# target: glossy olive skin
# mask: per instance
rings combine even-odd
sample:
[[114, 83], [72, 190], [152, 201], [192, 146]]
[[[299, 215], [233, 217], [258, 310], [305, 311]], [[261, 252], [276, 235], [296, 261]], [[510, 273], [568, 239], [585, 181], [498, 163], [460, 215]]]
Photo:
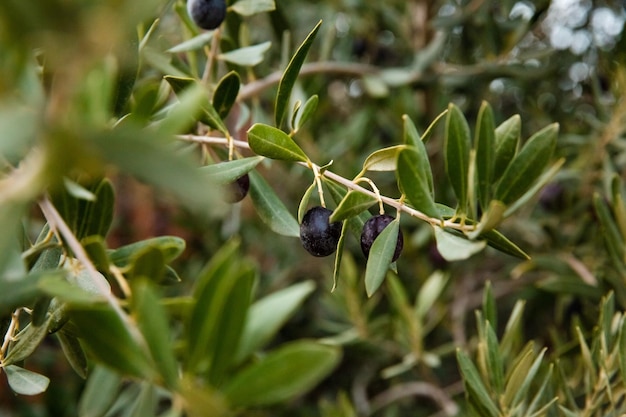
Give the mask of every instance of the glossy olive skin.
[[[395, 219], [394, 217], [386, 214], [372, 216], [364, 225], [361, 237], [361, 248], [366, 258], [368, 258], [372, 246], [374, 241], [387, 225]], [[403, 248], [403, 235], [401, 230], [399, 229], [396, 247], [393, 255], [392, 262], [396, 261], [399, 257]]]
[[342, 222], [337, 222], [329, 223], [329, 219], [332, 211], [321, 206], [317, 206], [308, 210], [304, 216], [300, 228], [300, 237], [303, 247], [312, 255], [318, 257], [325, 257], [336, 251], [341, 234], [342, 226]]
[[235, 203], [239, 202], [244, 199], [247, 195], [250, 187], [250, 182], [249, 175], [246, 173], [233, 182], [228, 185], [226, 191], [226, 201], [230, 203]]
[[187, 5], [187, 10], [189, 15], [197, 26], [206, 30], [213, 30], [220, 26], [225, 19], [226, 15], [227, 7], [225, 0], [188, 0]]

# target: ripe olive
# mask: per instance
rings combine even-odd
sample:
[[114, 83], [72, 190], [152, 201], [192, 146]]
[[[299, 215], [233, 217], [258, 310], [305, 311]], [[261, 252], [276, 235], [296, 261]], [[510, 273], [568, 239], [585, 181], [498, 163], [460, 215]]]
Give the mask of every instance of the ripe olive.
[[226, 192], [226, 201], [230, 203], [236, 203], [244, 199], [248, 193], [250, 185], [249, 175], [247, 173], [236, 179], [234, 182], [227, 185]]
[[[361, 248], [366, 258], [369, 257], [370, 250], [376, 237], [383, 231], [385, 227], [395, 219], [394, 217], [386, 214], [382, 214], [371, 217], [364, 225], [361, 236]], [[396, 247], [393, 255], [392, 262], [397, 260], [403, 248], [403, 235], [401, 230], [399, 229]]]
[[329, 219], [332, 211], [321, 206], [317, 206], [308, 210], [303, 217], [300, 227], [300, 237], [303, 247], [312, 255], [318, 257], [323, 257], [329, 255], [336, 251], [341, 234], [342, 226], [342, 222], [337, 222], [329, 223]]
[[227, 9], [226, 2], [225, 0], [188, 0], [187, 5], [187, 9], [188, 13], [197, 26], [206, 30], [211, 30], [215, 29], [221, 25], [225, 18]]

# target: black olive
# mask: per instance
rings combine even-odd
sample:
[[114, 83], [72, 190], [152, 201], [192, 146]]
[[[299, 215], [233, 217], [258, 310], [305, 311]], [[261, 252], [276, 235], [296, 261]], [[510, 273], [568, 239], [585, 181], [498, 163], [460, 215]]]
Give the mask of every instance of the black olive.
[[206, 30], [213, 30], [220, 26], [225, 19], [227, 8], [225, 0], [188, 0], [187, 7], [188, 13], [197, 26]]
[[308, 210], [304, 216], [300, 228], [300, 238], [303, 246], [308, 252], [314, 256], [321, 257], [327, 256], [336, 251], [341, 234], [342, 226], [342, 222], [337, 222], [329, 223], [329, 219], [332, 211], [321, 206], [317, 206]]
[[249, 175], [246, 173], [227, 186], [226, 193], [226, 201], [230, 203], [235, 203], [240, 201], [244, 199], [248, 193], [250, 185]]
[[[394, 217], [386, 214], [372, 216], [364, 225], [361, 237], [361, 248], [366, 258], [369, 258], [369, 253], [374, 241], [387, 225], [395, 219]], [[399, 229], [396, 247], [393, 255], [392, 262], [397, 260], [403, 248], [403, 235], [401, 230]]]

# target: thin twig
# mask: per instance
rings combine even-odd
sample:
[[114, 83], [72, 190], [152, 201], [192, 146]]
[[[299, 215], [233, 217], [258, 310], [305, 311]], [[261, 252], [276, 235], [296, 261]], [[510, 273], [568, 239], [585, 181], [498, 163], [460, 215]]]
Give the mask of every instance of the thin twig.
[[[101, 281], [99, 273], [89, 258], [83, 247], [78, 240], [49, 199], [45, 197], [39, 201], [39, 206], [51, 229], [57, 231], [63, 238], [78, 260], [86, 270], [101, 294], [106, 300], [111, 307], [126, 324], [130, 324], [129, 319], [120, 306], [108, 287]], [[128, 329], [134, 329], [134, 326], [128, 325]]]
[[425, 382], [410, 382], [402, 384], [395, 385], [384, 391], [373, 398], [370, 403], [371, 409], [369, 414], [373, 414], [377, 411], [397, 401], [407, 397], [419, 396], [429, 398], [439, 405], [446, 416], [453, 416], [457, 414], [458, 410], [458, 406], [448, 395], [444, 390], [432, 384]]
[[[301, 76], [314, 74], [331, 73], [360, 77], [377, 73], [381, 70], [375, 66], [365, 64], [353, 63], [329, 62], [317, 62], [313, 63], [308, 63], [303, 65], [299, 73]], [[282, 79], [283, 71], [276, 71], [261, 79], [249, 83], [242, 87], [237, 98], [238, 101], [243, 101], [257, 95], [262, 91], [278, 83]]]
[[[406, 213], [411, 216], [426, 222], [434, 226], [443, 227], [463, 231], [470, 231], [476, 226], [459, 224], [449, 220], [443, 220], [431, 217], [392, 198], [380, 195], [359, 185], [353, 181], [343, 177], [327, 169], [321, 170], [321, 175], [347, 188], [373, 197], [398, 210]], [[224, 145], [228, 145], [227, 138], [190, 135], [181, 135], [177, 138], [186, 141], [207, 144]], [[247, 142], [239, 140], [233, 140], [234, 146], [239, 148], [250, 149]], [[311, 163], [311, 168], [308, 162], [297, 162], [301, 165], [310, 169], [313, 167], [320, 170], [320, 166]]]

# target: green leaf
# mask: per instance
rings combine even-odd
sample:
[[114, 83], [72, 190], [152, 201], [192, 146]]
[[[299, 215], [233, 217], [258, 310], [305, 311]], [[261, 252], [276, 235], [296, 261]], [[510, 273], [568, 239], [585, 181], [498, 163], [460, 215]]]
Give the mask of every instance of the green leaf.
[[306, 213], [310, 199], [313, 194], [317, 189], [317, 184], [315, 180], [307, 189], [304, 194], [298, 206], [298, 214], [297, 218], [299, 223], [301, 223], [303, 218]]
[[249, 16], [260, 13], [274, 11], [276, 7], [274, 0], [239, 0], [230, 6], [230, 9], [239, 14], [243, 16]]
[[294, 127], [293, 125], [294, 131], [299, 131], [302, 127], [312, 116], [315, 112], [318, 106], [319, 99], [318, 95], [313, 95], [305, 102], [295, 120]]
[[351, 217], [353, 217], [366, 210], [379, 201], [373, 196], [356, 191], [350, 190], [342, 200], [334, 211], [329, 219], [330, 222], [342, 221]]
[[36, 326], [30, 323], [22, 330], [18, 334], [18, 340], [12, 344], [8, 353], [3, 360], [3, 365], [10, 365], [18, 363], [29, 357], [37, 348], [48, 334], [48, 326], [51, 320], [49, 317], [41, 326]]
[[479, 111], [477, 122], [475, 137], [476, 161], [476, 165], [478, 193], [480, 203], [484, 210], [487, 208], [491, 198], [494, 168], [495, 162], [495, 126], [493, 110], [487, 102], [483, 102]]
[[166, 313], [161, 305], [159, 297], [146, 280], [138, 280], [133, 283], [132, 290], [132, 304], [137, 324], [146, 342], [155, 364], [167, 386], [174, 389], [177, 385], [178, 377], [177, 364], [172, 349], [172, 339], [170, 335], [169, 324]]
[[71, 305], [69, 310], [71, 320], [78, 330], [77, 336], [83, 341], [83, 345], [86, 349], [97, 361], [110, 367], [124, 374], [141, 378], [151, 379], [155, 372], [147, 357], [129, 324], [122, 321], [119, 315], [107, 305], [80, 305]]
[[88, 201], [95, 201], [96, 199], [95, 195], [81, 185], [76, 182], [71, 180], [68, 178], [64, 177], [63, 182], [65, 190], [73, 197], [77, 199], [80, 199]]
[[304, 301], [315, 289], [315, 283], [309, 280], [291, 286], [268, 295], [252, 304], [248, 312], [245, 325], [235, 357], [235, 363], [240, 363], [253, 353], [271, 341], [272, 339], [293, 314], [296, 313]]
[[448, 109], [447, 109], [442, 112], [435, 118], [424, 132], [421, 138], [422, 143], [427, 143], [433, 133], [435, 128], [443, 118], [447, 115], [448, 111]]
[[[348, 226], [350, 230], [356, 237], [360, 237], [363, 227], [365, 223], [372, 215], [368, 211], [364, 211], [356, 216], [352, 217], [347, 220]], [[343, 200], [347, 193], [346, 189], [332, 181], [327, 179], [324, 176], [322, 179], [324, 184], [327, 186], [331, 196], [337, 205]]]
[[431, 169], [424, 146], [420, 141], [417, 146], [404, 149], [400, 153], [398, 157], [396, 174], [399, 187], [406, 196], [414, 208], [433, 218], [441, 219], [441, 214], [434, 200], [433, 191], [433, 182]]
[[122, 383], [122, 378], [119, 374], [104, 366], [96, 365], [92, 371], [87, 381], [78, 405], [78, 409], [80, 417], [103, 417], [116, 399]]
[[[186, 132], [195, 125], [197, 120], [203, 118], [204, 109], [208, 103], [208, 99], [205, 87], [193, 80], [188, 86], [181, 91], [176, 92], [177, 101], [172, 105], [166, 115], [158, 124], [159, 132], [165, 135], [181, 134]], [[172, 80], [172, 77], [167, 77], [166, 80]]]
[[115, 192], [112, 183], [106, 178], [100, 181], [94, 188], [93, 193], [96, 201], [83, 203], [81, 209], [84, 214], [84, 219], [80, 230], [77, 236], [79, 238], [96, 235], [106, 237], [113, 221], [115, 206]]
[[397, 243], [399, 231], [399, 218], [396, 218], [384, 228], [382, 232], [378, 235], [372, 244], [366, 266], [365, 283], [366, 290], [368, 297], [372, 296], [382, 283], [390, 266]]
[[81, 378], [86, 379], [87, 377], [87, 359], [78, 339], [74, 336], [62, 329], [62, 330], [55, 333], [58, 339], [65, 356], [72, 368]]
[[125, 128], [120, 127], [110, 131], [95, 134], [88, 139], [103, 159], [116, 165], [122, 170], [149, 184], [153, 185], [162, 190], [167, 190], [179, 198], [190, 207], [202, 213], [209, 211], [213, 208], [218, 208], [218, 188], [200, 175], [196, 163], [190, 155], [183, 154], [177, 151], [176, 147], [179, 143], [170, 137], [165, 137], [154, 131], [136, 129], [127, 125]]
[[349, 227], [347, 222], [343, 222], [342, 227], [341, 234], [337, 246], [334, 262], [333, 275], [333, 284], [331, 290], [333, 293], [337, 286], [341, 267], [341, 263], [343, 255], [343, 250], [347, 233]]
[[224, 119], [229, 113], [237, 98], [240, 87], [241, 80], [237, 72], [231, 71], [222, 77], [217, 86], [213, 95], [213, 106], [221, 118]]
[[433, 226], [436, 241], [436, 245], [438, 250], [444, 259], [451, 261], [463, 260], [468, 258], [484, 249], [487, 243], [486, 241], [471, 241], [464, 237], [445, 230], [439, 227]]
[[256, 167], [265, 157], [259, 156], [254, 156], [230, 161], [225, 161], [205, 166], [200, 169], [203, 174], [206, 174], [210, 181], [217, 184], [227, 184], [236, 180]]
[[249, 173], [251, 185], [250, 190], [250, 196], [258, 214], [265, 223], [275, 232], [284, 236], [299, 237], [300, 230], [298, 222], [287, 209], [272, 189], [262, 177], [262, 176], [254, 171]]
[[362, 172], [369, 171], [395, 171], [397, 158], [401, 151], [407, 148], [407, 145], [399, 145], [377, 150], [368, 156], [363, 164]]
[[485, 328], [485, 337], [486, 341], [485, 345], [486, 351], [486, 361], [490, 383], [496, 394], [501, 394], [504, 386], [503, 365], [502, 359], [500, 355], [497, 337], [491, 323], [487, 320]]
[[495, 131], [495, 156], [493, 176], [493, 181], [498, 181], [505, 171], [516, 154], [519, 143], [521, 131], [521, 119], [519, 115], [514, 115], [498, 126]]
[[[209, 101], [206, 88], [193, 78], [167, 75], [163, 78], [168, 82], [179, 99], [184, 106], [175, 107], [175, 112], [170, 111], [167, 118], [171, 120], [172, 128], [168, 128], [168, 131], [178, 132], [183, 125], [195, 122], [193, 115], [199, 114], [200, 121], [214, 129], [219, 131], [226, 136], [230, 136], [228, 130], [217, 111]], [[196, 112], [199, 105], [200, 113]], [[188, 108], [192, 111], [190, 114]], [[180, 124], [177, 127], [176, 123]]]
[[9, 365], [2, 368], [7, 376], [9, 385], [15, 393], [23, 395], [36, 395], [46, 391], [50, 381], [49, 378], [39, 374], [14, 365]]
[[595, 193], [593, 197], [593, 201], [595, 212], [599, 219], [603, 238], [610, 257], [615, 267], [623, 269], [624, 261], [626, 253], [626, 248], [624, 238], [621, 234], [619, 229], [605, 201], [599, 194]]
[[402, 117], [403, 121], [403, 141], [405, 145], [412, 146], [417, 146], [418, 143], [422, 141], [418, 132], [413, 122], [405, 113]]
[[273, 159], [300, 162], [306, 162], [308, 159], [304, 152], [293, 140], [289, 135], [278, 129], [265, 124], [255, 123], [248, 131], [248, 139], [250, 147], [255, 153]]
[[265, 53], [271, 48], [271, 41], [267, 41], [260, 44], [240, 48], [227, 52], [219, 54], [218, 59], [237, 65], [251, 67], [257, 65], [263, 61]]
[[140, 254], [148, 248], [156, 248], [162, 252], [165, 262], [169, 263], [182, 254], [186, 246], [185, 240], [176, 236], [160, 236], [158, 237], [150, 238], [137, 242], [126, 245], [112, 251], [109, 256], [111, 261], [118, 267], [125, 267], [132, 263], [135, 257]]
[[558, 130], [558, 124], [551, 124], [533, 135], [511, 162], [500, 180], [495, 192], [495, 199], [501, 201], [506, 205], [510, 205], [523, 195], [530, 188], [533, 183], [542, 173], [547, 166], [551, 159], [556, 146]]
[[464, 384], [467, 396], [482, 417], [498, 417], [500, 414], [498, 408], [490, 396], [488, 391], [480, 377], [479, 373], [475, 366], [467, 355], [459, 349], [457, 349], [457, 360]]
[[482, 233], [480, 237], [486, 240], [488, 245], [502, 252], [520, 259], [526, 260], [530, 259], [530, 256], [515, 244], [506, 237], [496, 230], [493, 229], [483, 234]]
[[457, 211], [464, 214], [468, 203], [468, 176], [470, 156], [470, 132], [469, 127], [464, 115], [458, 107], [451, 103], [448, 108], [444, 140], [444, 145], [445, 167], [447, 175], [451, 183], [458, 201]]
[[235, 375], [231, 381], [224, 387], [223, 391], [229, 403], [237, 407], [257, 406], [272, 404], [288, 400], [311, 389], [331, 372], [338, 363], [341, 355], [337, 348], [310, 341], [299, 341], [286, 344]]
[[509, 216], [522, 207], [532, 199], [540, 192], [543, 187], [551, 181], [558, 172], [565, 162], [565, 158], [560, 158], [548, 169], [542, 174], [526, 192], [507, 208], [503, 214], [504, 218]]
[[283, 75], [279, 84], [275, 104], [275, 126], [280, 129], [285, 118], [292, 90], [305, 59], [320, 27], [322, 22], [320, 21], [308, 35], [291, 59]]
[[38, 273], [32, 273], [25, 277], [18, 279], [8, 281], [0, 278], [0, 286], [3, 288], [0, 292], [0, 316], [5, 316], [10, 314], [18, 307], [29, 305], [42, 295], [44, 294], [38, 284], [41, 279], [49, 274], [49, 272], [42, 272]]
[[244, 329], [250, 305], [252, 292], [256, 276], [256, 271], [249, 263], [240, 264], [238, 273], [233, 277], [227, 277], [236, 281], [228, 296], [227, 303], [217, 324], [215, 336], [212, 345], [212, 349], [207, 354], [213, 353], [213, 361], [207, 381], [212, 385], [221, 385], [223, 381], [230, 377], [229, 372], [233, 365]]
[[486, 281], [483, 293], [482, 308], [482, 312], [484, 316], [486, 321], [489, 322], [492, 327], [497, 329], [497, 311], [495, 299], [492, 288], [491, 281]]
[[449, 275], [440, 271], [434, 271], [427, 279], [420, 288], [415, 304], [415, 312], [417, 317], [421, 318], [425, 318], [427, 314], [430, 310], [443, 291], [449, 279]]
[[246, 262], [242, 263], [236, 250], [237, 242], [231, 242], [219, 251], [200, 274], [194, 294], [195, 304], [187, 322], [188, 348], [187, 369], [206, 378], [207, 383], [218, 386], [226, 376], [226, 372], [233, 364], [241, 336], [243, 332], [246, 317], [250, 303], [251, 293], [256, 271]]
[[196, 36], [178, 44], [173, 47], [165, 51], [169, 53], [175, 54], [183, 52], [187, 52], [197, 50], [202, 48], [209, 44], [213, 38], [214, 31], [210, 31], [206, 32], [203, 32]]

